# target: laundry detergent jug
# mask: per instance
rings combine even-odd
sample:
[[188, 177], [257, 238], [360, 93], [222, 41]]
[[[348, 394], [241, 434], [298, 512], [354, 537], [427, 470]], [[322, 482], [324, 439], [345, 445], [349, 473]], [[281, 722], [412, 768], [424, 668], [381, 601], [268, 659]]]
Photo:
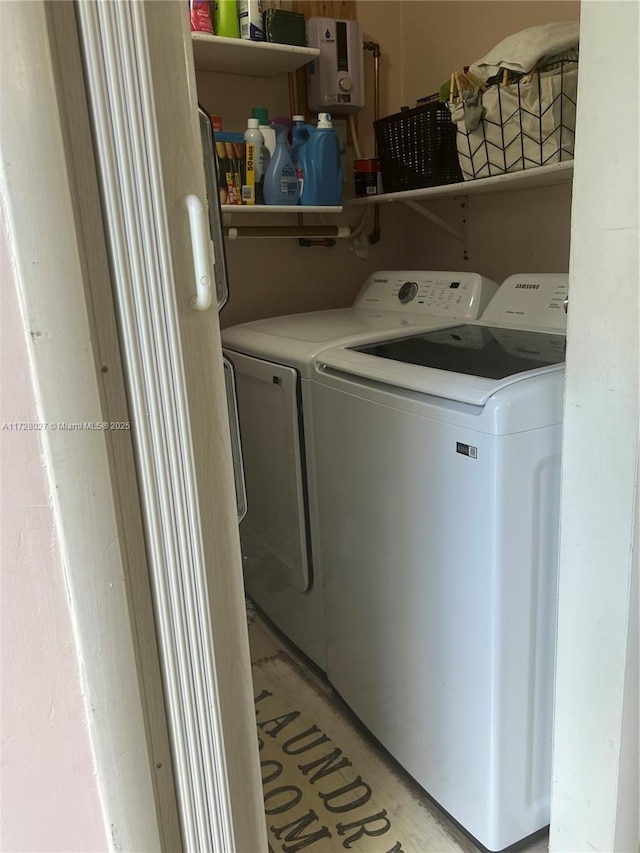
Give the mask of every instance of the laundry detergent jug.
[[305, 125], [309, 132], [308, 140], [298, 148], [297, 154], [303, 173], [303, 185], [300, 203], [304, 205], [324, 205], [331, 206], [340, 205], [342, 200], [343, 182], [339, 139], [332, 125], [330, 113], [319, 113], [317, 127]]

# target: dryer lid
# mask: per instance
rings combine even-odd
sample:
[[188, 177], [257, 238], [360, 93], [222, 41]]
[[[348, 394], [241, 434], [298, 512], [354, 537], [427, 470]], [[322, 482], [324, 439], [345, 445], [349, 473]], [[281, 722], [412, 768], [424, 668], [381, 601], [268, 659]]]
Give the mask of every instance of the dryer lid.
[[310, 344], [323, 344], [367, 332], [374, 332], [391, 327], [414, 326], [424, 322], [424, 318], [396, 312], [357, 308], [327, 309], [326, 310], [266, 319], [223, 330], [223, 341], [226, 346], [232, 336], [243, 336], [246, 341], [257, 334], [292, 341], [298, 341]]

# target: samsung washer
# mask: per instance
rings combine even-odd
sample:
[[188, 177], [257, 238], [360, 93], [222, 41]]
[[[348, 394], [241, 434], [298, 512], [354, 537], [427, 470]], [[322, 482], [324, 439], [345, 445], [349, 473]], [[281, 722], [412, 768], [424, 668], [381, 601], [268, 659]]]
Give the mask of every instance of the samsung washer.
[[246, 589], [275, 624], [314, 662], [326, 670], [322, 591], [315, 555], [318, 546], [315, 525], [315, 472], [309, 392], [314, 359], [321, 350], [339, 343], [386, 339], [407, 331], [439, 327], [479, 316], [496, 289], [496, 285], [478, 274], [465, 272], [381, 271], [369, 276], [351, 308], [321, 311], [262, 320], [222, 330], [224, 354], [232, 362], [235, 373], [247, 496], [247, 514], [240, 526]]
[[312, 386], [319, 550], [317, 558], [324, 588], [328, 679], [372, 733], [455, 820], [489, 850], [502, 850], [549, 823], [556, 576], [565, 347], [566, 275], [517, 275], [503, 283], [480, 321], [375, 343], [342, 346], [320, 353]]

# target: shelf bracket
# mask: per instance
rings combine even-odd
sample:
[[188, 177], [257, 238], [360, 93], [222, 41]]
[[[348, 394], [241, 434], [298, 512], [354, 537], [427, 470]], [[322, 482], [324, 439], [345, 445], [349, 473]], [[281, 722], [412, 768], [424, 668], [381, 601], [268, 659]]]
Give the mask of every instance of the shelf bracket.
[[465, 224], [463, 232], [457, 229], [438, 216], [418, 202], [410, 199], [404, 199], [403, 203], [423, 216], [440, 228], [456, 237], [459, 240], [466, 243], [467, 239], [466, 226], [466, 216], [462, 217]]

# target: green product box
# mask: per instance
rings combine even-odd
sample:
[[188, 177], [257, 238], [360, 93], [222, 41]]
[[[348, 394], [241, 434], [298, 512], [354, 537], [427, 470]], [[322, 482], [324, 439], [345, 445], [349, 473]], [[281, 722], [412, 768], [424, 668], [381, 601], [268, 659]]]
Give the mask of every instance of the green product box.
[[264, 33], [265, 41], [305, 47], [307, 43], [306, 36], [305, 19], [302, 13], [276, 9], [268, 9], [263, 13]]

